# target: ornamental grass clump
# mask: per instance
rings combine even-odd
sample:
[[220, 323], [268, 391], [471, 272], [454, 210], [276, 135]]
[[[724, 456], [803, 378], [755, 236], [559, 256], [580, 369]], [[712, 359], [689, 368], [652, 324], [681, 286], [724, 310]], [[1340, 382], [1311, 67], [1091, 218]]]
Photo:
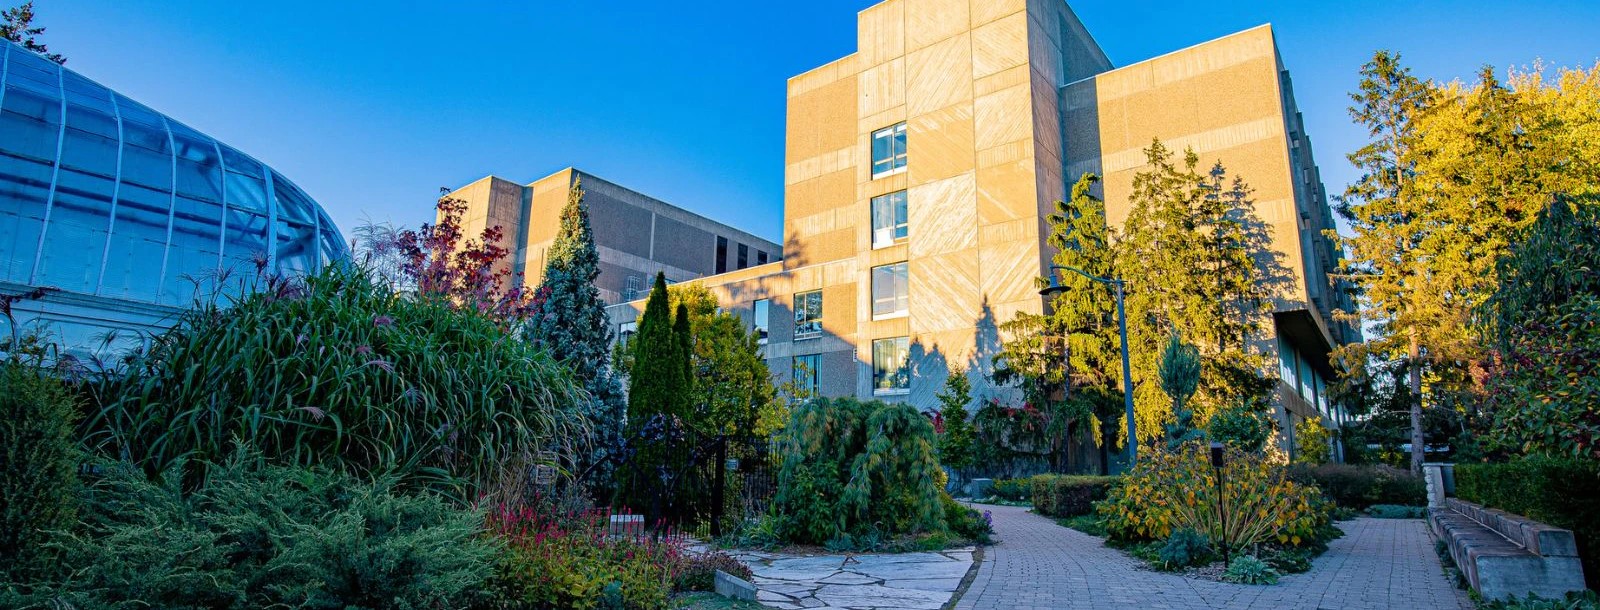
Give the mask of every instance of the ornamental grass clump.
[[1173, 451], [1156, 451], [1141, 455], [1139, 463], [1097, 508], [1111, 538], [1124, 541], [1166, 540], [1175, 530], [1188, 529], [1203, 535], [1221, 549], [1240, 549], [1264, 543], [1297, 546], [1317, 540], [1329, 522], [1328, 509], [1315, 487], [1295, 483], [1287, 476], [1285, 468], [1265, 457], [1233, 448], [1226, 449], [1222, 491], [1217, 486], [1217, 471], [1209, 462], [1209, 448], [1202, 443], [1188, 443]]
[[207, 303], [182, 315], [175, 328], [157, 339], [151, 350], [100, 389], [105, 403], [85, 421], [86, 443], [106, 455], [127, 459], [155, 475], [186, 459], [192, 464], [223, 459], [238, 445], [249, 445], [273, 463], [327, 467], [368, 476], [395, 476], [406, 487], [428, 487], [466, 503], [504, 464], [528, 460], [547, 451], [567, 460], [584, 440], [587, 423], [576, 407], [587, 404], [587, 396], [562, 367], [491, 314], [455, 306], [445, 295], [401, 295], [360, 268], [335, 264], [306, 279], [269, 279], [264, 289], [227, 307]]

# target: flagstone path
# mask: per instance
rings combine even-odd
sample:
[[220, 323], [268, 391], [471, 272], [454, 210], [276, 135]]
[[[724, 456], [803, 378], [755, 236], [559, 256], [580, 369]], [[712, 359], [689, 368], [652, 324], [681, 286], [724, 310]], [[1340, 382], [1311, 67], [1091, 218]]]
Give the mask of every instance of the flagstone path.
[[759, 601], [766, 606], [783, 610], [809, 608], [938, 610], [947, 603], [972, 565], [974, 549], [966, 548], [939, 552], [830, 555], [796, 557], [754, 552], [739, 553], [735, 556], [752, 568]]

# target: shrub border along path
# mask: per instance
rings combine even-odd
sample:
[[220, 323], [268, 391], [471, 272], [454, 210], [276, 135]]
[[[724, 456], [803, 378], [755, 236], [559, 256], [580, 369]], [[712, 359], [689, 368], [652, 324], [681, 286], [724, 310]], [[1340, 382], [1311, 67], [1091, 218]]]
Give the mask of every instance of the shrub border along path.
[[1141, 562], [1105, 545], [1100, 539], [1064, 527], [1020, 507], [990, 506], [998, 543], [988, 548], [971, 585], [953, 606], [958, 610], [1044, 610], [1085, 608], [1242, 609], [1386, 609], [1391, 608], [1472, 609], [1466, 593], [1447, 580], [1423, 521], [1361, 518], [1337, 524], [1346, 535], [1330, 543], [1328, 551], [1316, 559], [1308, 573], [1284, 576], [1276, 586], [1250, 586], [1200, 580], [1149, 570]]

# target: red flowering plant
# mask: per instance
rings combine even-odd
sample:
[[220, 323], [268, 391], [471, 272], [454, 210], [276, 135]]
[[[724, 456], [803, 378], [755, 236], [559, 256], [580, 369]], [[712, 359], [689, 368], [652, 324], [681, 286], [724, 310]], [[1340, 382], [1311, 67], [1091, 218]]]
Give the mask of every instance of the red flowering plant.
[[682, 575], [694, 561], [686, 551], [685, 538], [664, 527], [655, 535], [645, 533], [634, 515], [623, 513], [615, 520], [610, 509], [555, 509], [538, 504], [502, 505], [488, 512], [488, 532], [502, 540], [506, 549], [499, 562], [491, 588], [498, 606], [544, 608], [548, 607], [577, 608], [619, 607], [634, 610], [668, 609], [671, 596]]
[[401, 279], [420, 295], [443, 297], [457, 307], [472, 309], [506, 323], [535, 316], [544, 300], [539, 290], [530, 291], [522, 285], [520, 276], [514, 276], [508, 259], [509, 251], [503, 244], [504, 232], [499, 225], [486, 227], [477, 239], [466, 239], [462, 219], [467, 207], [467, 202], [443, 195], [437, 202], [438, 224], [425, 224], [418, 230], [395, 231], [387, 248], [398, 254]]

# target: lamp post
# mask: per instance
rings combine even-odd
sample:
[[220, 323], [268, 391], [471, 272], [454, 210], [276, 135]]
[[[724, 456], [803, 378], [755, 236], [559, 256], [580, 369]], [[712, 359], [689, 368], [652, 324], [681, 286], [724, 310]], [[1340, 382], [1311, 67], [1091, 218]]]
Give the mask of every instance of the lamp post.
[[1215, 472], [1218, 497], [1218, 508], [1221, 540], [1216, 541], [1223, 551], [1225, 568], [1230, 565], [1230, 558], [1228, 541], [1225, 502], [1225, 489], [1223, 481], [1224, 467], [1224, 445], [1219, 442], [1211, 442], [1210, 447], [1210, 460]]
[[1066, 291], [1066, 286], [1061, 283], [1055, 271], [1060, 270], [1074, 272], [1090, 280], [1112, 286], [1115, 292], [1121, 346], [1122, 372], [1124, 391], [1125, 414], [1128, 433], [1127, 443], [1128, 465], [1130, 470], [1137, 461], [1137, 440], [1133, 396], [1133, 385], [1131, 380], [1129, 347], [1127, 327], [1124, 305], [1124, 281], [1120, 279], [1097, 277], [1074, 267], [1051, 265], [1048, 285], [1039, 291], [1042, 296], [1052, 297]]

